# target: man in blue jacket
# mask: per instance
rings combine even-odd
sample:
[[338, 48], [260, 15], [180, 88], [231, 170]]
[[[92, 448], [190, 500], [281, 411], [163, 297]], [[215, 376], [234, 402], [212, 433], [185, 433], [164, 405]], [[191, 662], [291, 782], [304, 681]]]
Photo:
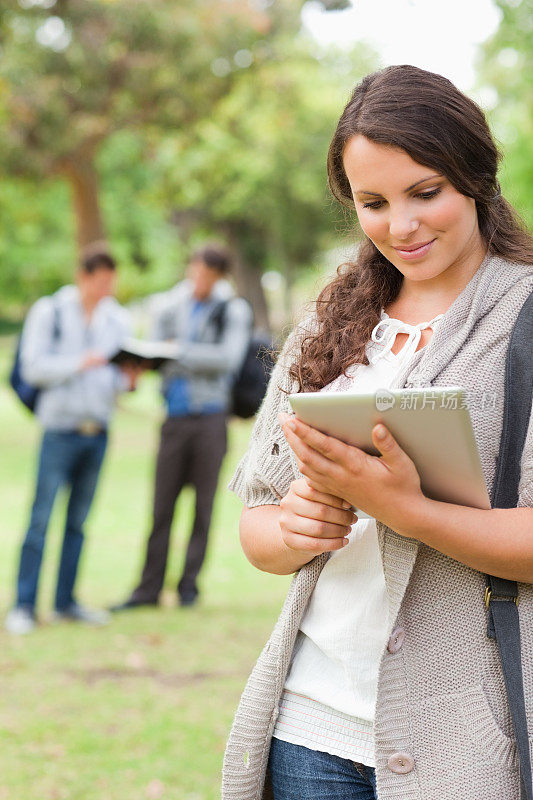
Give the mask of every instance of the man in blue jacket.
[[226, 449], [226, 423], [229, 407], [232, 381], [242, 364], [249, 344], [253, 319], [251, 308], [245, 300], [236, 296], [227, 278], [231, 262], [227, 252], [217, 245], [206, 245], [195, 252], [190, 258], [187, 278], [168, 293], [156, 316], [154, 339], [175, 342], [177, 356], [164, 368], [162, 389], [168, 414], [162, 426], [156, 468], [152, 528], [149, 536], [144, 566], [139, 584], [125, 602], [114, 607], [115, 611], [158, 603], [166, 569], [170, 532], [177, 498], [185, 484], [192, 484], [196, 493], [195, 519], [187, 549], [184, 567], [177, 589], [181, 606], [195, 604], [198, 594], [197, 578], [205, 558], [212, 508], [220, 469]]

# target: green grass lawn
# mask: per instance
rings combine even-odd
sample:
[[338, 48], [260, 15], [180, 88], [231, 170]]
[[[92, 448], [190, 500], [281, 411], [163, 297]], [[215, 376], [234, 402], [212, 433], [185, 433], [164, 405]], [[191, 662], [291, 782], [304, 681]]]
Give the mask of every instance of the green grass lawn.
[[[0, 800], [213, 800], [219, 796], [220, 772], [224, 744], [241, 689], [279, 611], [289, 580], [255, 571], [241, 553], [238, 538], [239, 500], [225, 488], [250, 434], [251, 424], [235, 421], [230, 428], [230, 447], [221, 476], [212, 524], [208, 560], [201, 577], [202, 603], [191, 609], [176, 608], [176, 585], [193, 508], [193, 493], [186, 489], [177, 508], [162, 609], [130, 612], [115, 616], [108, 627], [101, 629], [47, 622], [53, 595], [65, 507], [63, 498], [58, 499], [49, 530], [39, 593], [39, 612], [43, 624], [29, 637], [12, 637], [0, 630]], [[155, 380], [148, 376], [137, 393], [123, 398], [115, 420], [99, 491], [86, 528], [87, 537], [78, 584], [79, 599], [94, 606], [105, 606], [125, 598], [139, 575], [149, 521], [153, 467], [161, 409]], [[4, 613], [12, 601], [16, 564], [21, 540], [29, 514], [39, 434], [38, 424], [15, 399], [5, 380], [14, 339], [0, 337], [0, 609]]]

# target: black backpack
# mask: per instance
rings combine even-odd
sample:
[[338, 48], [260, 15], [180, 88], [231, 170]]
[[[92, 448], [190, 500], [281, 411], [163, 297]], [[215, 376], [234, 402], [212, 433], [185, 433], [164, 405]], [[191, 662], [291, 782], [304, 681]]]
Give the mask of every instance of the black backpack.
[[[11, 386], [25, 407], [34, 413], [38, 398], [41, 390], [37, 387], [24, 380], [21, 371], [21, 350], [22, 334], [17, 341], [11, 370], [9, 380]], [[61, 334], [60, 327], [59, 312], [57, 306], [54, 306], [54, 312], [52, 341], [55, 342], [59, 339]]]
[[[231, 393], [230, 413], [244, 419], [252, 417], [258, 411], [266, 392], [270, 376], [274, 365], [273, 348], [273, 342], [269, 336], [252, 331], [245, 357], [239, 372], [234, 377]], [[218, 339], [222, 336], [226, 318], [226, 311], [229, 301], [221, 301], [216, 307], [211, 316], [218, 328]]]

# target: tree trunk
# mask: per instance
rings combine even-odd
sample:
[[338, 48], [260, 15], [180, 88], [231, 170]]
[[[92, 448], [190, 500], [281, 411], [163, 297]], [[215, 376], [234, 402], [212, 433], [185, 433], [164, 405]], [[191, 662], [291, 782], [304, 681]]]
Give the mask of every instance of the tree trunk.
[[267, 333], [271, 332], [268, 309], [265, 296], [261, 282], [261, 274], [260, 270], [249, 266], [243, 257], [239, 242], [238, 235], [227, 225], [223, 231], [234, 256], [233, 274], [238, 292], [250, 302], [254, 311], [255, 327]]
[[270, 250], [274, 255], [277, 268], [283, 277], [283, 312], [284, 318], [283, 325], [284, 327], [293, 322], [294, 313], [293, 302], [293, 271], [291, 262], [287, 255], [283, 242], [279, 237], [273, 237], [270, 243]]
[[98, 195], [98, 177], [93, 160], [74, 159], [65, 164], [63, 171], [71, 185], [77, 229], [77, 240], [80, 251], [95, 242], [106, 239]]
[[254, 309], [255, 327], [265, 332], [270, 332], [270, 326], [268, 310], [264, 293], [261, 281], [261, 272], [257, 269], [251, 268], [246, 265], [238, 253], [236, 253], [233, 273], [239, 294], [248, 299]]

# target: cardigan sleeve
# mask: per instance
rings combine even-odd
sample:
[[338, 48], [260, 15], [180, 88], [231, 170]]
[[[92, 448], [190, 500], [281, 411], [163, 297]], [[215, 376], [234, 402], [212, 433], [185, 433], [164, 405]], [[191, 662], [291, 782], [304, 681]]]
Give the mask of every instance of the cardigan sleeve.
[[519, 487], [519, 492], [518, 507], [533, 507], [533, 411], [532, 411], [529, 424], [521, 462], [521, 477]]
[[288, 371], [305, 335], [305, 329], [302, 324], [290, 334], [279, 356], [269, 382], [268, 389], [254, 425], [247, 451], [239, 463], [228, 488], [234, 492], [248, 508], [263, 505], [277, 505], [287, 493], [293, 480], [300, 476], [293, 453], [286, 441], [277, 418], [278, 412], [292, 413], [287, 394], [297, 391], [297, 383], [290, 378]]

